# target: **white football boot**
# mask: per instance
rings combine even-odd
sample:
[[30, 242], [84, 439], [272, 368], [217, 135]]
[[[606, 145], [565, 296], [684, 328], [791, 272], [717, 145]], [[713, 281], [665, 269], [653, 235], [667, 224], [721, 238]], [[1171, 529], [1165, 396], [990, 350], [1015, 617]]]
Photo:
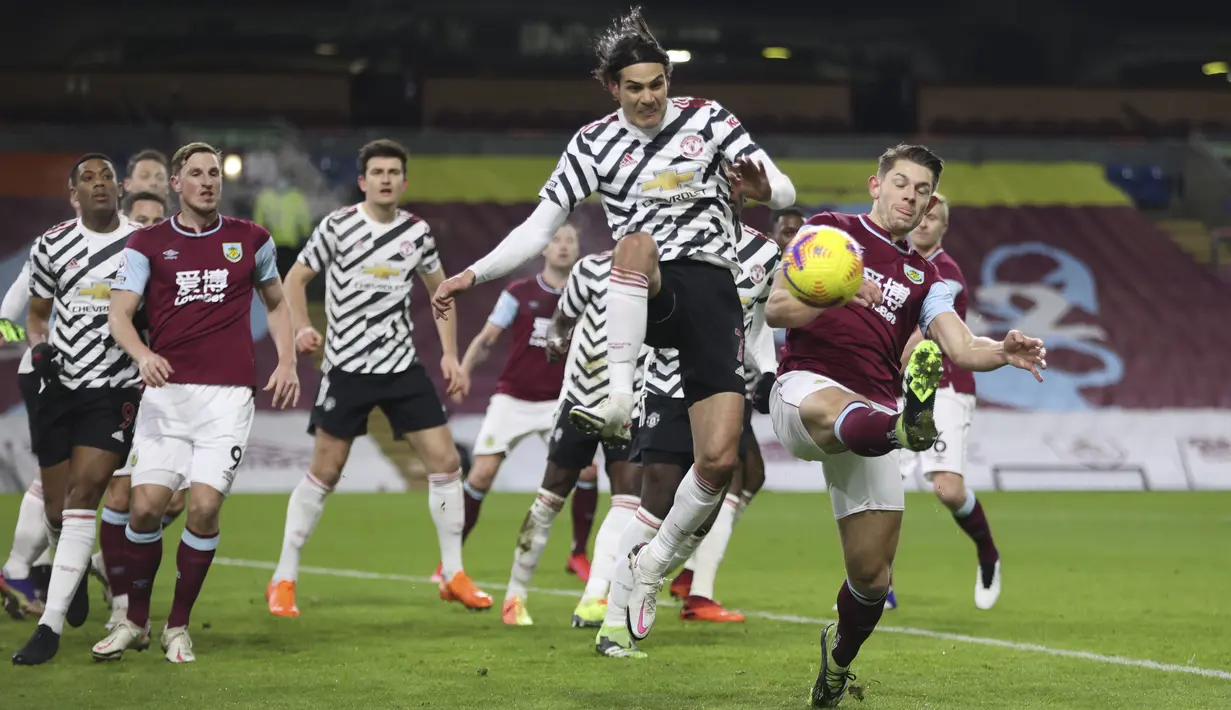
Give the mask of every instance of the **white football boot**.
[[161, 645], [165, 653], [166, 660], [173, 663], [188, 663], [196, 661], [192, 648], [192, 641], [186, 627], [176, 627], [174, 628], [164, 628], [161, 637]]
[[148, 625], [143, 629], [124, 618], [120, 620], [108, 636], [93, 646], [91, 654], [96, 661], [103, 661], [120, 660], [126, 650], [143, 651], [150, 646], [150, 633]]
[[998, 558], [994, 566], [989, 585], [985, 586], [982, 565], [977, 566], [975, 591], [974, 595], [976, 607], [981, 610], [988, 610], [993, 608], [996, 603], [1001, 592], [1001, 563]]

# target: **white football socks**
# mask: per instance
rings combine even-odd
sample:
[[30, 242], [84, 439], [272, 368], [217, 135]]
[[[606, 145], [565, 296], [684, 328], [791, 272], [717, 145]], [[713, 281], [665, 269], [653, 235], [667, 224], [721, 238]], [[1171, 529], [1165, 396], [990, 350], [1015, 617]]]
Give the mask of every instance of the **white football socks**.
[[273, 577], [275, 581], [297, 581], [301, 550], [307, 543], [318, 524], [322, 515], [326, 498], [332, 489], [309, 473], [297, 485], [289, 498], [286, 517], [281, 555]]
[[647, 275], [613, 266], [610, 273], [607, 297], [607, 312], [608, 360], [610, 379], [610, 392], [613, 397], [627, 397], [627, 404], [631, 407], [634, 390], [636, 364], [646, 336], [649, 281]]
[[716, 574], [723, 559], [733, 531], [740, 504], [739, 495], [727, 494], [712, 526], [690, 561], [689, 569], [693, 570], [690, 595], [713, 600]]
[[440, 553], [442, 579], [449, 582], [458, 571], [463, 571], [462, 544], [462, 533], [465, 523], [465, 514], [462, 475], [460, 470], [450, 473], [429, 474], [429, 505], [431, 517], [437, 531]]
[[62, 634], [67, 610], [88, 567], [96, 538], [96, 514], [95, 510], [69, 509], [62, 512], [62, 526], [52, 568], [52, 573], [47, 594], [46, 608], [39, 622], [58, 634]]
[[713, 487], [698, 476], [694, 468], [690, 468], [677, 490], [672, 508], [663, 521], [659, 532], [643, 551], [638, 565], [653, 577], [661, 577], [668, 571], [686, 538], [694, 534], [703, 524], [721, 500], [722, 491]]
[[49, 549], [48, 533], [44, 523], [45, 510], [41, 483], [36, 480], [27, 490], [22, 498], [14, 531], [14, 537], [9, 557], [3, 567], [4, 573], [13, 579], [26, 579], [29, 575], [30, 569]]
[[616, 568], [608, 599], [608, 605], [604, 625], [624, 627], [626, 623], [627, 608], [633, 585], [632, 571], [627, 556], [632, 549], [639, 544], [650, 541], [659, 533], [662, 521], [651, 515], [643, 508], [638, 508], [632, 520], [625, 526], [616, 549]]
[[611, 506], [600, 526], [595, 539], [593, 557], [590, 576], [583, 593], [582, 599], [601, 599], [607, 596], [620, 559], [618, 549], [623, 532], [633, 518], [640, 503], [640, 497], [631, 495], [612, 495]]
[[537, 567], [541, 555], [548, 541], [552, 525], [563, 507], [565, 499], [545, 489], [540, 488], [537, 496], [525, 518], [519, 532], [513, 558], [513, 564], [505, 598], [519, 596], [525, 599], [527, 595], [527, 588]]

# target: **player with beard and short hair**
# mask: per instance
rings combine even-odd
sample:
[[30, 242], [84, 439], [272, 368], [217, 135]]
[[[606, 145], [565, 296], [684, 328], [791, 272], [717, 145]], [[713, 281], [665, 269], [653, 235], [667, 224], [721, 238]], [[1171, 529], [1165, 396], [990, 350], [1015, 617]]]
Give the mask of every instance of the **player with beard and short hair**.
[[[49, 538], [55, 551], [45, 610], [31, 639], [12, 657], [15, 665], [38, 665], [51, 660], [58, 653], [60, 637], [73, 599], [81, 594], [96, 535], [96, 511], [114, 471], [122, 465], [131, 447], [140, 391], [137, 365], [115, 342], [107, 317], [111, 287], [118, 278], [128, 237], [135, 229], [119, 212], [119, 186], [113, 163], [107, 156], [95, 153], [83, 156], [73, 165], [71, 180], [82, 217], [54, 227], [37, 240], [31, 252], [30, 300], [27, 331], [35, 372], [43, 382], [37, 404], [35, 446], [40, 468]], [[78, 627], [84, 617], [67, 621]]]
[[629, 617], [641, 620], [634, 635], [643, 639], [654, 622], [658, 590], [678, 551], [714, 511], [736, 468], [744, 408], [743, 315], [736, 286], [738, 229], [729, 199], [735, 189], [778, 210], [794, 203], [795, 189], [731, 112], [707, 98], [667, 97], [672, 63], [636, 8], [598, 38], [596, 76], [621, 109], [579, 130], [568, 144], [556, 168], [540, 192], [541, 201], [533, 214], [486, 256], [442, 285], [434, 302], [439, 316], [448, 313], [455, 294], [509, 273], [541, 251], [572, 210], [589, 195], [598, 191], [616, 243], [608, 293], [608, 359], [611, 386], [607, 398], [594, 407], [574, 406], [569, 420], [582, 431], [627, 441], [630, 434], [636, 365], [643, 345], [679, 350], [697, 462], [678, 489], [676, 500], [655, 539], [632, 560], [635, 584], [629, 601]]
[[[947, 355], [943, 362], [943, 375], [936, 395], [935, 414], [938, 437], [933, 447], [923, 452], [909, 452], [902, 455], [903, 476], [920, 473], [931, 484], [938, 499], [952, 513], [955, 523], [975, 542], [978, 562], [974, 596], [977, 609], [990, 609], [995, 605], [1001, 590], [1000, 557], [981, 503], [966, 485], [963, 478], [969, 434], [976, 404], [974, 375], [969, 371], [959, 368]], [[935, 266], [954, 296], [955, 311], [962, 320], [967, 320], [968, 290], [960, 267], [945, 250], [942, 243], [949, 226], [949, 206], [946, 198], [937, 192], [936, 202], [909, 237], [913, 248]], [[906, 349], [909, 353], [923, 336], [917, 331]]]
[[[124, 265], [114, 284], [109, 319], [114, 340], [135, 360], [145, 387], [135, 425], [130, 517], [125, 532], [125, 557], [130, 588], [127, 617], [91, 651], [96, 660], [119, 660], [125, 650], [149, 646], [150, 597], [162, 556], [162, 520], [174, 492], [189, 480], [192, 502], [177, 554], [174, 599], [160, 642], [168, 661], [182, 663], [196, 660], [188, 630], [191, 613], [219, 544], [219, 513], [242, 460], [254, 415], [255, 353], [250, 316], [253, 293], [258, 292], [268, 312], [269, 329], [278, 353], [278, 364], [264, 389], [273, 392], [273, 407], [294, 406], [299, 394], [291, 320], [276, 269], [274, 243], [266, 230], [248, 221], [219, 215], [223, 176], [217, 149], [199, 141], [182, 146], [172, 158], [171, 183], [181, 200], [182, 210], [168, 220], [133, 233], [124, 252]], [[148, 347], [132, 322], [142, 301], [148, 313], [150, 338]]]
[[[480, 610], [491, 607], [491, 597], [474, 585], [462, 566], [462, 531], [464, 515], [460, 457], [443, 406], [412, 339], [413, 325], [408, 309], [416, 275], [431, 294], [446, 276], [428, 223], [397, 206], [406, 186], [407, 151], [399, 144], [382, 138], [362, 146], [357, 157], [358, 184], [365, 201], [333, 212], [320, 223], [287, 275], [287, 291], [301, 353], [325, 348], [320, 385], [308, 430], [316, 440], [310, 468], [289, 499], [280, 559], [265, 591], [269, 610], [274, 616], [299, 616], [295, 593], [301, 552], [319, 522], [328, 495], [340, 481], [354, 438], [366, 434], [370, 413], [377, 406], [386, 414], [396, 438], [405, 438], [428, 469], [430, 517], [434, 523], [446, 575], [437, 588], [442, 599]], [[441, 370], [450, 394], [468, 392], [470, 378], [457, 360], [456, 320], [437, 320], [436, 325], [442, 348]], [[327, 333], [324, 339], [308, 319], [306, 285], [321, 272], [326, 272]]]
[[[770, 412], [777, 438], [792, 456], [807, 461], [821, 461], [842, 545], [847, 576], [837, 595], [838, 621], [822, 629], [820, 670], [812, 692], [813, 707], [836, 707], [854, 678], [849, 666], [880, 620], [891, 583], [905, 500], [898, 450], [925, 451], [937, 440], [934, 409], [944, 353], [961, 369], [986, 372], [1008, 365], [1029, 371], [1039, 380], [1046, 366], [1043, 342], [1013, 330], [1001, 342], [974, 336], [954, 311], [952, 294], [934, 266], [911, 248], [908, 238], [932, 205], [944, 163], [923, 145], [898, 145], [884, 152], [868, 185], [874, 204], [867, 215], [820, 213], [807, 223], [842, 230], [854, 240], [850, 248], [862, 251], [865, 283], [852, 303], [838, 308], [813, 308], [793, 297], [777, 278], [765, 310], [768, 324], [789, 329], [779, 373], [770, 395]], [[903, 372], [898, 366], [904, 349], [916, 328], [927, 337], [910, 355]], [[897, 398], [905, 391], [900, 413]]]

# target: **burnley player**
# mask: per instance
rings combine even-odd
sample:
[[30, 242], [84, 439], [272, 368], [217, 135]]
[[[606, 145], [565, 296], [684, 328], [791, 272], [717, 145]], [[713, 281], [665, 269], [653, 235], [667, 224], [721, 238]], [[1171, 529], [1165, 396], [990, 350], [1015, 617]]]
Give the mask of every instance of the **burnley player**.
[[[922, 452], [910, 452], [902, 454], [903, 474], [921, 473], [932, 485], [940, 502], [951, 511], [956, 523], [975, 542], [978, 561], [974, 598], [977, 609], [990, 609], [995, 605], [1001, 590], [1000, 557], [981, 503], [964, 483], [967, 443], [976, 403], [974, 375], [969, 371], [956, 366], [950, 357], [943, 359], [943, 375], [938, 388], [934, 409], [938, 437], [934, 447]], [[936, 202], [910, 236], [911, 245], [934, 266], [953, 294], [956, 314], [965, 322], [967, 312], [968, 293], [961, 269], [943, 248], [942, 241], [949, 225], [949, 206], [943, 195], [936, 193]], [[907, 350], [923, 336], [917, 331]]]
[[647, 634], [654, 620], [658, 590], [678, 551], [717, 507], [736, 467], [744, 406], [742, 310], [734, 276], [739, 270], [736, 244], [739, 234], [729, 199], [734, 189], [742, 189], [749, 197], [779, 210], [793, 204], [796, 191], [732, 113], [715, 102], [696, 98], [668, 98], [671, 60], [636, 9], [599, 38], [597, 77], [621, 109], [577, 131], [541, 192], [537, 210], [489, 254], [443, 285], [435, 300], [439, 314], [448, 312], [455, 294], [508, 273], [540, 252], [579, 201], [598, 191], [617, 244], [608, 295], [608, 341], [611, 388], [609, 396], [596, 407], [574, 407], [570, 420], [580, 429], [627, 441], [634, 398], [635, 369], [642, 345], [679, 350], [684, 374], [684, 392], [692, 423], [696, 465], [678, 489], [676, 500], [658, 535], [638, 555], [629, 613], [640, 619]]
[[[483, 328], [470, 344], [463, 359], [462, 368], [468, 375], [489, 356], [490, 350], [502, 333], [509, 331], [513, 342], [474, 444], [474, 465], [465, 483], [466, 517], [463, 539], [467, 537], [477, 522], [483, 498], [490, 489], [505, 457], [525, 437], [536, 435], [545, 440], [555, 425], [555, 413], [566, 367], [563, 361], [549, 362], [546, 353], [548, 328], [571, 270], [579, 257], [579, 236], [575, 225], [566, 223], [557, 229], [544, 253], [544, 269], [534, 277], [514, 281], [501, 293], [496, 305]], [[562, 497], [552, 503], [563, 506]]]
[[[119, 212], [119, 185], [112, 161], [102, 154], [87, 154], [72, 167], [71, 184], [81, 209], [81, 218], [55, 226], [37, 240], [31, 253], [27, 331], [35, 370], [43, 381], [36, 413], [36, 449], [44, 492], [44, 505], [51, 547], [56, 550], [44, 613], [30, 641], [12, 657], [15, 665], [39, 665], [55, 657], [71, 601], [81, 592], [96, 536], [96, 511], [114, 471], [124, 463], [133, 440], [133, 425], [140, 393], [137, 365], [113, 340], [107, 317], [111, 287], [121, 266], [125, 245], [134, 228]], [[77, 627], [84, 618], [69, 621]]]
[[[771, 416], [777, 437], [790, 454], [805, 461], [821, 461], [842, 543], [847, 577], [837, 595], [838, 621], [821, 632], [821, 669], [811, 695], [814, 707], [833, 707], [843, 698], [852, 677], [848, 667], [880, 619], [889, 587], [905, 501], [897, 450], [926, 451], [938, 437], [932, 413], [942, 370], [942, 351], [961, 369], [987, 372], [1008, 364], [1028, 371], [1041, 381], [1045, 352], [1042, 342], [1012, 330], [1002, 342], [974, 336], [953, 310], [952, 295], [934, 266], [911, 248], [907, 237], [931, 207], [944, 163], [924, 146], [899, 145], [885, 152], [868, 184], [874, 202], [870, 213], [856, 216], [830, 213], [817, 214], [808, 222], [846, 231], [862, 249], [865, 282], [854, 302], [844, 307], [825, 309], [807, 306], [775, 282], [765, 313], [770, 326], [789, 328], [778, 378], [770, 395]], [[904, 373], [899, 371], [899, 358], [916, 327], [927, 337], [911, 354]], [[905, 384], [904, 407], [899, 415], [896, 401]]]
[[[414, 346], [409, 309], [414, 278], [421, 280], [430, 295], [446, 277], [428, 223], [397, 206], [406, 188], [407, 152], [395, 141], [379, 140], [364, 145], [358, 153], [359, 185], [365, 201], [336, 211], [323, 219], [289, 271], [286, 290], [300, 352], [316, 352], [323, 340], [309, 320], [306, 287], [319, 273], [327, 272], [327, 327], [322, 375], [308, 430], [315, 438], [314, 452], [306, 475], [289, 497], [280, 561], [266, 589], [269, 612], [276, 616], [299, 616], [295, 594], [301, 551], [320, 521], [326, 498], [340, 480], [355, 438], [366, 434], [369, 415], [377, 406], [385, 413], [396, 437], [407, 440], [429, 471], [429, 513], [436, 528], [445, 574], [438, 588], [442, 599], [459, 602], [471, 609], [490, 609], [492, 598], [477, 588], [463, 570], [461, 548], [464, 517], [460, 458], [439, 396]], [[443, 353], [440, 365], [450, 393], [466, 393], [469, 379], [457, 361], [456, 319], [435, 321]]]
[[[171, 186], [180, 196], [182, 210], [166, 221], [133, 233], [124, 252], [124, 266], [114, 285], [109, 318], [112, 335], [137, 364], [145, 387], [136, 421], [130, 516], [126, 531], [126, 561], [130, 586], [127, 618], [92, 649], [96, 660], [119, 659], [126, 650], [149, 646], [150, 598], [162, 555], [162, 518], [174, 493], [187, 479], [192, 503], [177, 553], [174, 601], [160, 640], [167, 661], [182, 663], [195, 661], [188, 625], [191, 613], [219, 544], [219, 515], [243, 457], [254, 414], [255, 350], [249, 318], [254, 290], [259, 293], [267, 309], [270, 332], [278, 352], [278, 363], [264, 390], [273, 392], [273, 405], [279, 409], [297, 403], [299, 390], [289, 310], [276, 269], [274, 244], [268, 232], [251, 222], [219, 215], [222, 175], [218, 150], [200, 141], [182, 146], [172, 158]], [[150, 323], [148, 347], [132, 321], [143, 299]]]

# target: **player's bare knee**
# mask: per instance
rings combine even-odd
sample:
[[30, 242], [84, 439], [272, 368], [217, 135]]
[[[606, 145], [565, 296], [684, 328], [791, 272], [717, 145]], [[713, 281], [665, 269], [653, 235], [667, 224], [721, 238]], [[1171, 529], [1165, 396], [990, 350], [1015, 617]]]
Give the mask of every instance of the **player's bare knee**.
[[433, 472], [447, 473], [451, 473], [459, 470], [461, 466], [461, 459], [455, 447], [449, 447], [438, 452], [432, 452], [423, 456], [423, 462], [427, 469]]
[[483, 491], [489, 490], [494, 481], [496, 474], [503, 459], [503, 455], [494, 454], [476, 456], [474, 464], [467, 478], [468, 483], [472, 489]]
[[199, 535], [211, 535], [218, 532], [219, 526], [221, 502], [221, 493], [217, 497], [206, 495], [194, 495], [190, 497], [187, 515], [187, 526], [195, 533]]
[[170, 489], [154, 484], [136, 485], [131, 490], [130, 495], [129, 518], [131, 527], [137, 532], [151, 532], [160, 528], [163, 516], [172, 493]]
[[696, 474], [708, 483], [716, 487], [725, 487], [730, 484], [739, 466], [738, 450], [735, 446], [727, 447], [723, 446], [711, 452], [704, 452], [696, 460], [695, 464]]
[[619, 240], [614, 251], [613, 266], [643, 274], [649, 279], [649, 290], [651, 295], [656, 294], [660, 286], [659, 261], [659, 256], [656, 243], [650, 234], [645, 232], [639, 232], [626, 235]]
[[947, 508], [954, 510], [960, 507], [965, 503], [966, 495], [965, 487], [963, 478], [953, 473], [943, 472], [934, 472], [932, 476], [933, 487], [937, 497]]
[[130, 478], [127, 476], [114, 476], [109, 484], [106, 492], [104, 496], [104, 506], [116, 512], [125, 512], [129, 510], [130, 504]]
[[867, 560], [861, 563], [848, 564], [847, 579], [856, 592], [867, 599], [877, 599], [886, 595], [890, 587], [891, 575], [891, 564], [878, 560]]
[[186, 506], [187, 498], [185, 490], [177, 490], [172, 495], [170, 501], [167, 506], [165, 514], [172, 517], [177, 517], [182, 514]]
[[632, 495], [640, 497], [642, 486], [642, 467], [625, 461], [620, 461], [608, 465], [607, 469], [612, 495]]

